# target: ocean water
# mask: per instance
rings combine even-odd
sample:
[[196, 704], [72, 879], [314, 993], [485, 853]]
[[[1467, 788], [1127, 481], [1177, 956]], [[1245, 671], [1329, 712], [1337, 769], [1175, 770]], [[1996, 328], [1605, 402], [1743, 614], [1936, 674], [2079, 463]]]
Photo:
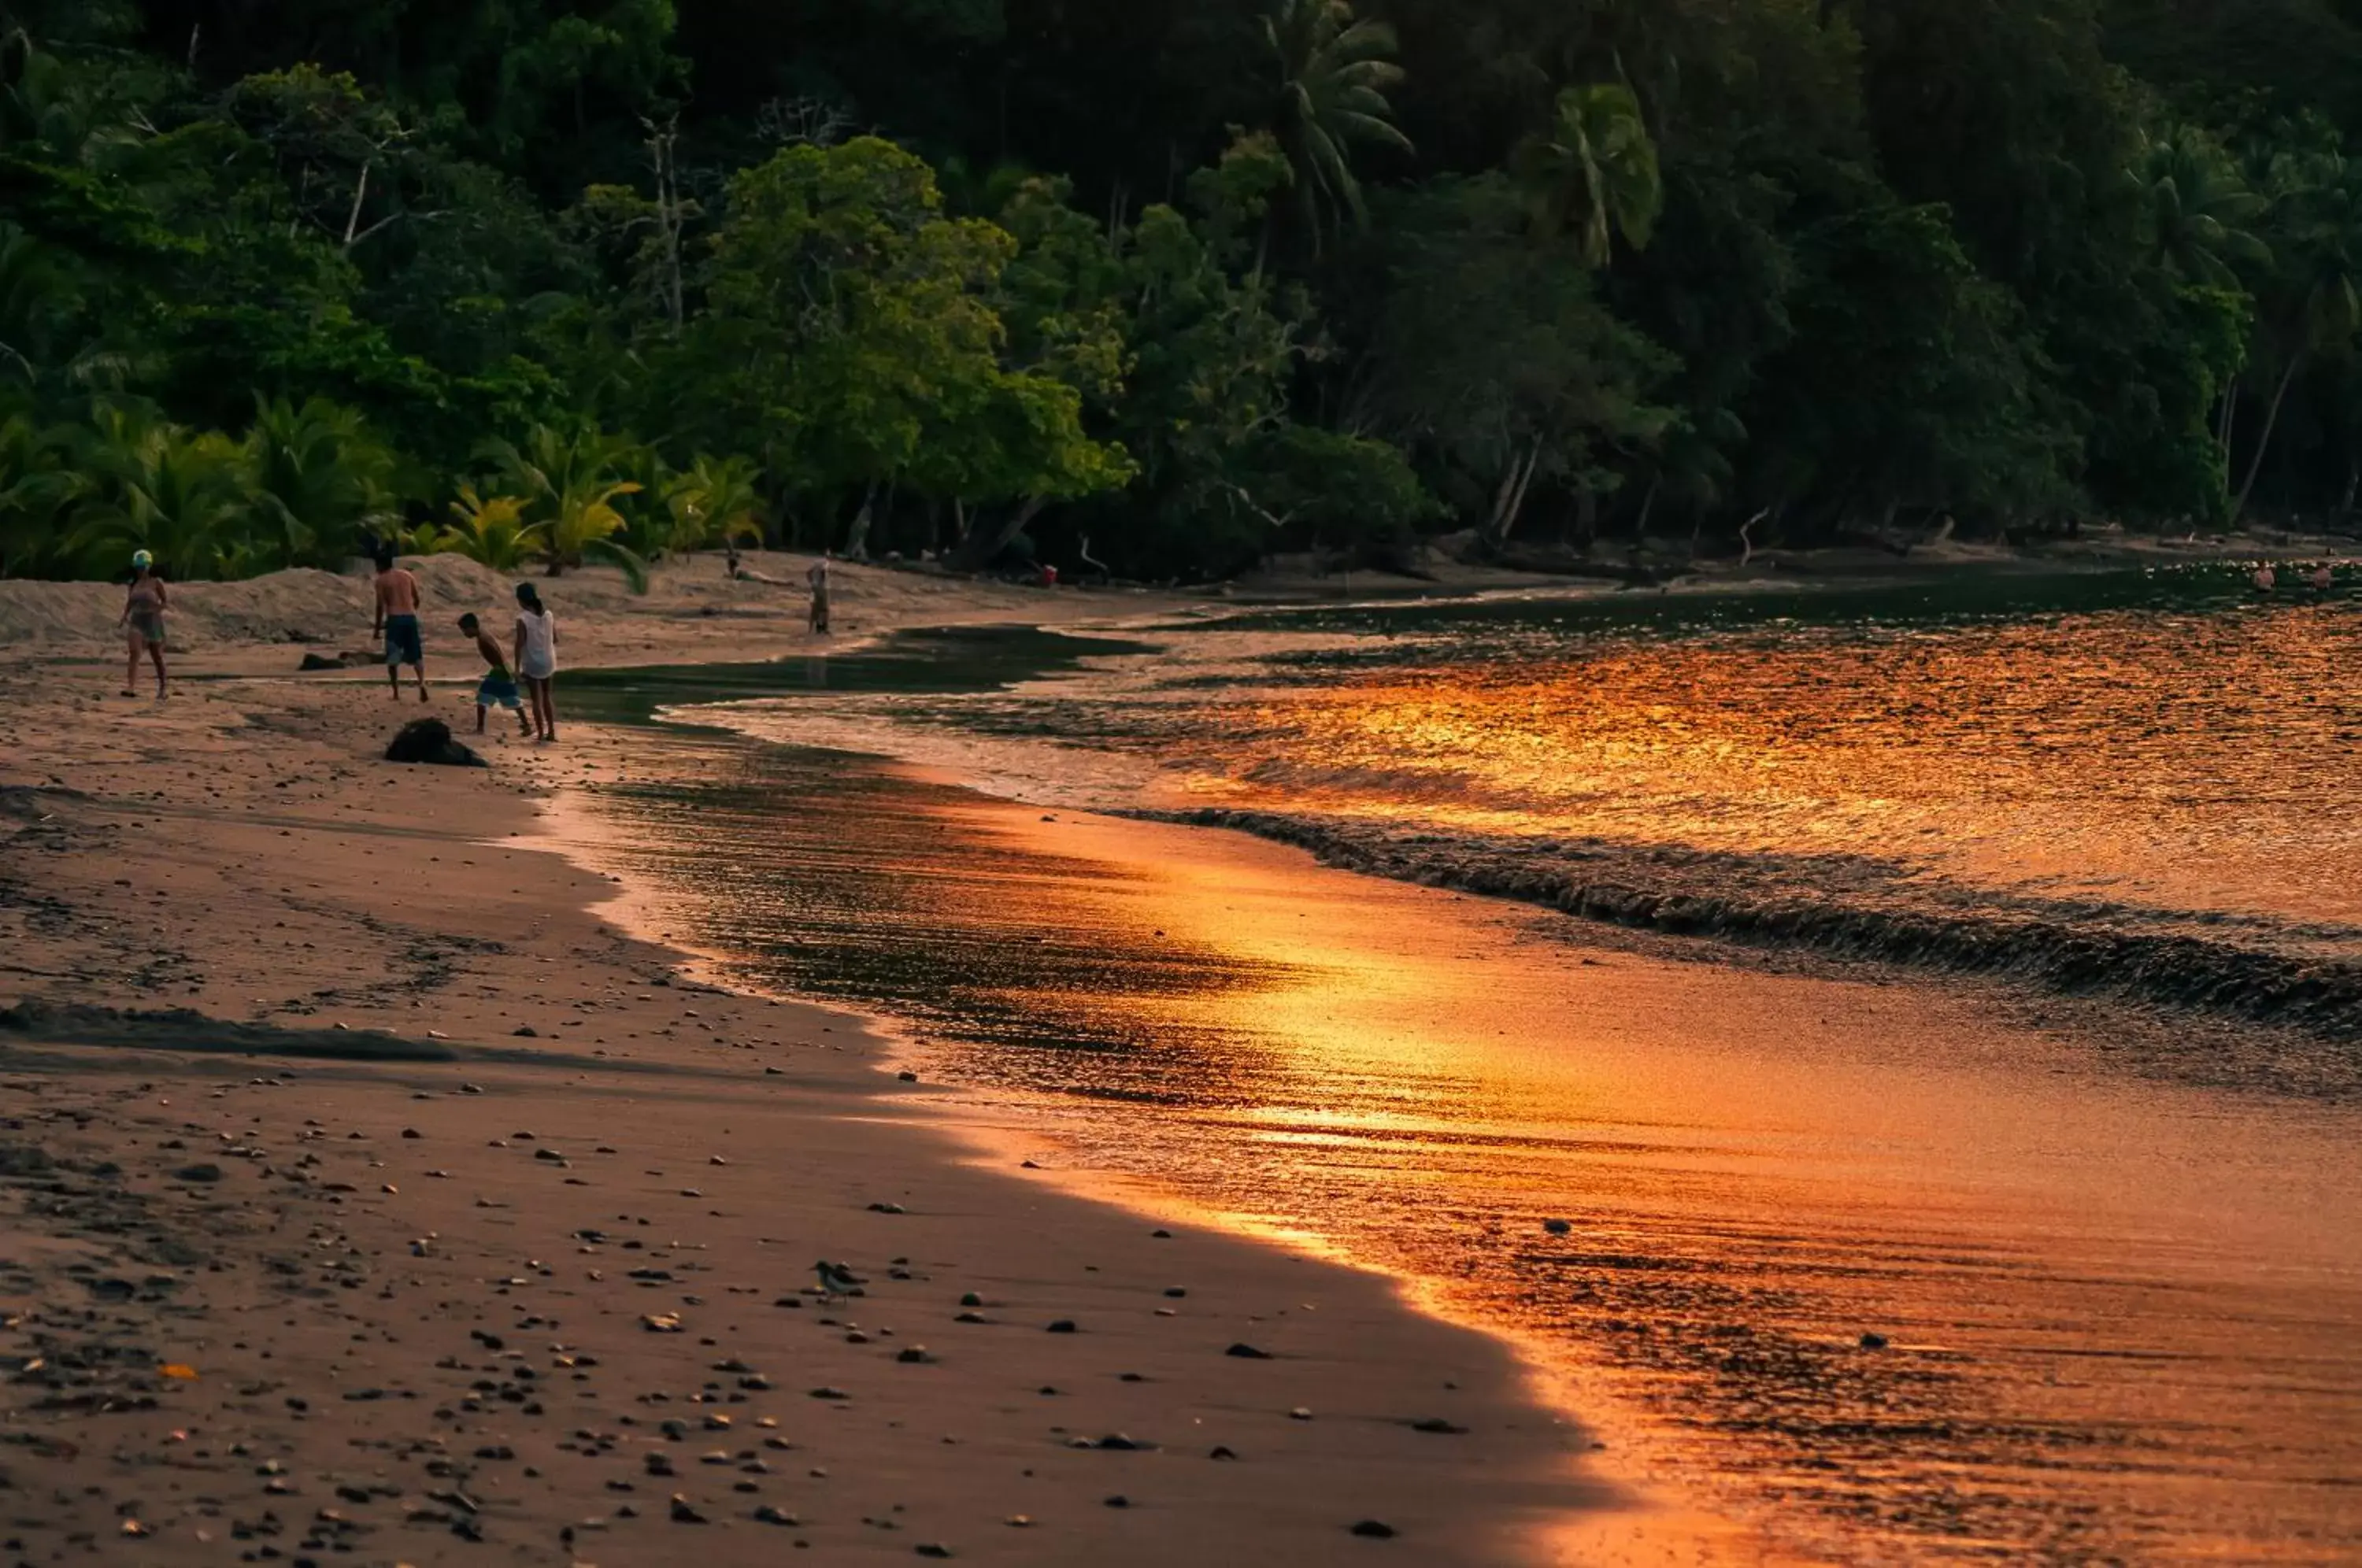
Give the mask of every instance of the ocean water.
[[[1617, 1474], [1730, 1523], [1729, 1562], [2347, 1562], [2362, 1559], [2362, 885], [2361, 614], [2347, 602], [2251, 599], [2234, 572], [2195, 570], [1786, 592], [1251, 611], [1122, 629], [1120, 641], [966, 639], [642, 695], [674, 722], [675, 781], [603, 796], [616, 856], [691, 942], [750, 981], [868, 1008], [1052, 1165], [1123, 1175], [1220, 1217], [1395, 1272], [1436, 1308], [1511, 1333], [1601, 1426]], [[1578, 1561], [1658, 1561], [1623, 1537], [1574, 1537]]]

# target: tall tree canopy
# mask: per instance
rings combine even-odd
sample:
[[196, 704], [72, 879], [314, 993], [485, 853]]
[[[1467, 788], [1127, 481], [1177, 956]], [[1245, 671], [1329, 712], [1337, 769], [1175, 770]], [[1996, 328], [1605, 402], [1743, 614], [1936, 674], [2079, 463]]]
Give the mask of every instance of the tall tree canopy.
[[106, 571], [138, 540], [182, 571], [245, 571], [337, 558], [363, 528], [511, 563], [626, 562], [749, 534], [980, 566], [1041, 557], [1142, 576], [1202, 578], [1308, 547], [1405, 558], [1422, 531], [1496, 552], [1651, 538], [1695, 550], [1937, 528], [2024, 536], [2102, 520], [2180, 531], [2254, 516], [2349, 520], [2362, 479], [2362, 26], [2339, 0], [0, 0], [0, 572]]

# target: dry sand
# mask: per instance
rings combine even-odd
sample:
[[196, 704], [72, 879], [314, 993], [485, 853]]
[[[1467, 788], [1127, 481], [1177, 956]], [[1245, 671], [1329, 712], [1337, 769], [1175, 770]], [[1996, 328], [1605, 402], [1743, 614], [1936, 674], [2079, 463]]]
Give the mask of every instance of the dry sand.
[[[0, 997], [125, 1012], [26, 1010], [0, 1042], [0, 1550], [15, 1562], [682, 1563], [949, 1556], [1010, 1563], [1494, 1563], [1548, 1560], [1550, 1524], [1591, 1498], [1571, 1466], [1583, 1438], [1538, 1406], [1505, 1350], [1409, 1310], [1384, 1280], [977, 1168], [918, 1105], [938, 1092], [878, 1071], [878, 1043], [845, 1017], [697, 986], [671, 953], [602, 920], [611, 885], [564, 858], [539, 817], [567, 783], [638, 769], [630, 734], [574, 726], [559, 748], [491, 745], [489, 770], [396, 767], [377, 758], [398, 717], [372, 673], [185, 682], [169, 703], [115, 697], [114, 590], [4, 583], [0, 614]], [[643, 602], [574, 577], [553, 591], [572, 663], [758, 657], [802, 647], [800, 593], [681, 572]], [[282, 671], [299, 650], [366, 643], [366, 589], [321, 573], [176, 591], [175, 641], [192, 675]], [[839, 627], [1120, 613], [1123, 601], [842, 570]], [[428, 575], [430, 613], [496, 607], [501, 580], [440, 561]], [[816, 1259], [849, 1264], [860, 1295], [822, 1296]], [[470, 703], [452, 684], [431, 710], [456, 723]]]

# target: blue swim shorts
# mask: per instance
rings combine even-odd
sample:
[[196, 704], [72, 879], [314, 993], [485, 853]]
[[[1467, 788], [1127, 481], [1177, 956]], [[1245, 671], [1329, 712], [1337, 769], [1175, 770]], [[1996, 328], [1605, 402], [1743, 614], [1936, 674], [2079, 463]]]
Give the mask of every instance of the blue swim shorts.
[[518, 712], [523, 710], [523, 697], [514, 679], [503, 670], [486, 673], [480, 684], [477, 695], [477, 705], [485, 708], [501, 707]]
[[386, 619], [384, 628], [386, 664], [391, 667], [405, 664], [423, 665], [423, 646], [419, 620], [415, 614], [389, 614]]

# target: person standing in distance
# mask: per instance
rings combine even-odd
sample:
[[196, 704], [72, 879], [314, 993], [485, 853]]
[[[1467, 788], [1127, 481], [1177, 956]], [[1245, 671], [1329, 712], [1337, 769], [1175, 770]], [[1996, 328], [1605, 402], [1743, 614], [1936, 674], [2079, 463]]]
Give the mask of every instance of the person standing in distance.
[[815, 635], [830, 635], [831, 553], [824, 551], [808, 569], [808, 581], [811, 592], [809, 630]]
[[167, 591], [160, 577], [155, 572], [151, 552], [143, 548], [133, 552], [132, 572], [126, 606], [118, 624], [127, 635], [127, 663], [124, 696], [133, 697], [142, 652], [153, 662], [157, 680], [157, 699], [163, 700], [168, 696], [165, 657], [165, 617], [168, 608]]
[[415, 671], [418, 696], [422, 704], [429, 701], [424, 672], [423, 640], [419, 619], [420, 590], [414, 575], [398, 566], [392, 548], [381, 547], [376, 558], [374, 635], [382, 633], [391, 696], [400, 701], [400, 667], [406, 663]]
[[537, 744], [550, 744], [556, 740], [553, 685], [555, 671], [555, 618], [540, 600], [536, 590], [531, 583], [519, 583], [514, 593], [521, 609], [515, 622], [514, 650], [516, 668], [526, 687]]

